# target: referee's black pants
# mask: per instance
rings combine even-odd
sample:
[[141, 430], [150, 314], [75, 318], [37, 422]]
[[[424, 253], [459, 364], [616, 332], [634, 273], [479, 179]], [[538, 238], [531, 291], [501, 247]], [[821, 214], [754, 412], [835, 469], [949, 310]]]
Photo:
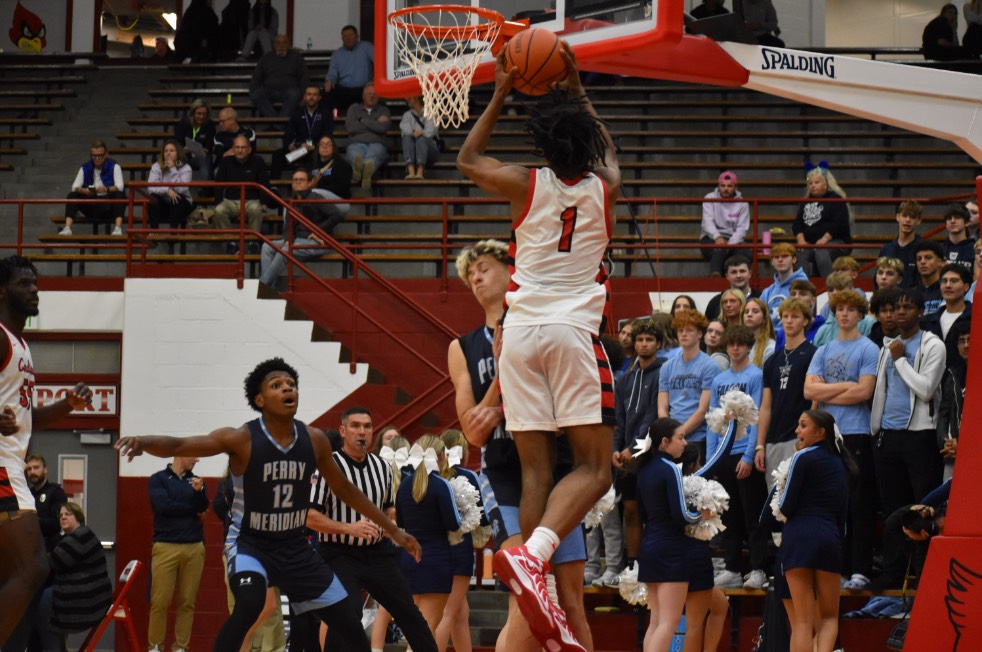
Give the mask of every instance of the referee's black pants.
[[[437, 646], [426, 622], [413, 600], [408, 583], [399, 565], [400, 550], [387, 539], [377, 544], [363, 547], [321, 542], [318, 551], [341, 581], [348, 594], [348, 604], [360, 620], [362, 611], [361, 589], [365, 590], [390, 613], [402, 631], [414, 652], [437, 652]], [[344, 642], [329, 629], [324, 652], [342, 652], [345, 648]]]

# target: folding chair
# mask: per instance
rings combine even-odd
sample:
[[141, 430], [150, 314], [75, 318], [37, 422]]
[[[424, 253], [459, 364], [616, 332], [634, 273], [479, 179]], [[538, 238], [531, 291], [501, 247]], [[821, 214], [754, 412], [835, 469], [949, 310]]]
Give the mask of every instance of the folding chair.
[[124, 629], [129, 640], [129, 647], [132, 652], [137, 652], [141, 650], [133, 621], [133, 615], [126, 599], [133, 582], [143, 565], [139, 560], [132, 560], [126, 566], [120, 575], [113, 597], [113, 601], [106, 615], [100, 623], [91, 630], [80, 648], [80, 652], [93, 652], [102, 635], [112, 621], [122, 621]]

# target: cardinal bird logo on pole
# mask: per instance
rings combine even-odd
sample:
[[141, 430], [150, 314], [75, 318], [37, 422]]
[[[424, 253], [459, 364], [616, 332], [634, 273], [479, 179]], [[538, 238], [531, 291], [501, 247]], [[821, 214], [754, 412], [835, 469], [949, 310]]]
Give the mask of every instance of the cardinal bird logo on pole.
[[41, 53], [46, 46], [46, 27], [41, 18], [27, 9], [19, 1], [15, 9], [9, 33], [11, 42], [20, 50], [31, 53]]
[[955, 633], [955, 642], [951, 652], [965, 652], [982, 650], [982, 576], [952, 558], [949, 564], [949, 575], [945, 600], [948, 611], [948, 617]]

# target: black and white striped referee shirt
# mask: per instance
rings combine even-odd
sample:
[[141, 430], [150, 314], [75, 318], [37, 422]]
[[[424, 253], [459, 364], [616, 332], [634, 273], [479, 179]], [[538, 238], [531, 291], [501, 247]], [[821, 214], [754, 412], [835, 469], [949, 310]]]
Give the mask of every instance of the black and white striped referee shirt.
[[[394, 497], [392, 493], [393, 480], [390, 466], [376, 455], [368, 453], [362, 462], [356, 461], [342, 450], [335, 450], [333, 454], [334, 460], [344, 475], [378, 507], [384, 511], [394, 506]], [[329, 518], [344, 523], [355, 523], [363, 518], [361, 514], [346, 504], [330, 491], [328, 483], [316, 472], [311, 480], [311, 508], [320, 510]], [[356, 546], [365, 546], [374, 543], [365, 539], [348, 535], [318, 533], [319, 541]]]

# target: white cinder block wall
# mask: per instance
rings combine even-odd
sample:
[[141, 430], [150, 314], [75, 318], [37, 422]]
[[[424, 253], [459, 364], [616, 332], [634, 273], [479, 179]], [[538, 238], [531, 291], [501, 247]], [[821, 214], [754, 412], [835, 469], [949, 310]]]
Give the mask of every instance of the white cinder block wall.
[[[256, 299], [256, 281], [246, 281], [244, 289], [238, 290], [233, 280], [162, 279], [128, 279], [125, 284], [123, 318], [121, 412], [120, 435], [163, 434], [181, 436], [205, 434], [219, 427], [239, 425], [258, 416], [247, 406], [243, 389], [244, 376], [260, 361], [278, 355], [299, 370], [301, 398], [298, 418], [306, 422], [315, 419], [363, 384], [367, 377], [367, 365], [358, 365], [355, 375], [348, 372], [348, 365], [339, 363], [340, 343], [311, 341], [312, 322], [284, 321], [284, 301]], [[147, 476], [164, 467], [166, 461], [142, 455], [131, 463], [121, 463], [121, 476]], [[208, 477], [223, 474], [227, 461], [223, 457], [202, 459], [195, 471]]]

